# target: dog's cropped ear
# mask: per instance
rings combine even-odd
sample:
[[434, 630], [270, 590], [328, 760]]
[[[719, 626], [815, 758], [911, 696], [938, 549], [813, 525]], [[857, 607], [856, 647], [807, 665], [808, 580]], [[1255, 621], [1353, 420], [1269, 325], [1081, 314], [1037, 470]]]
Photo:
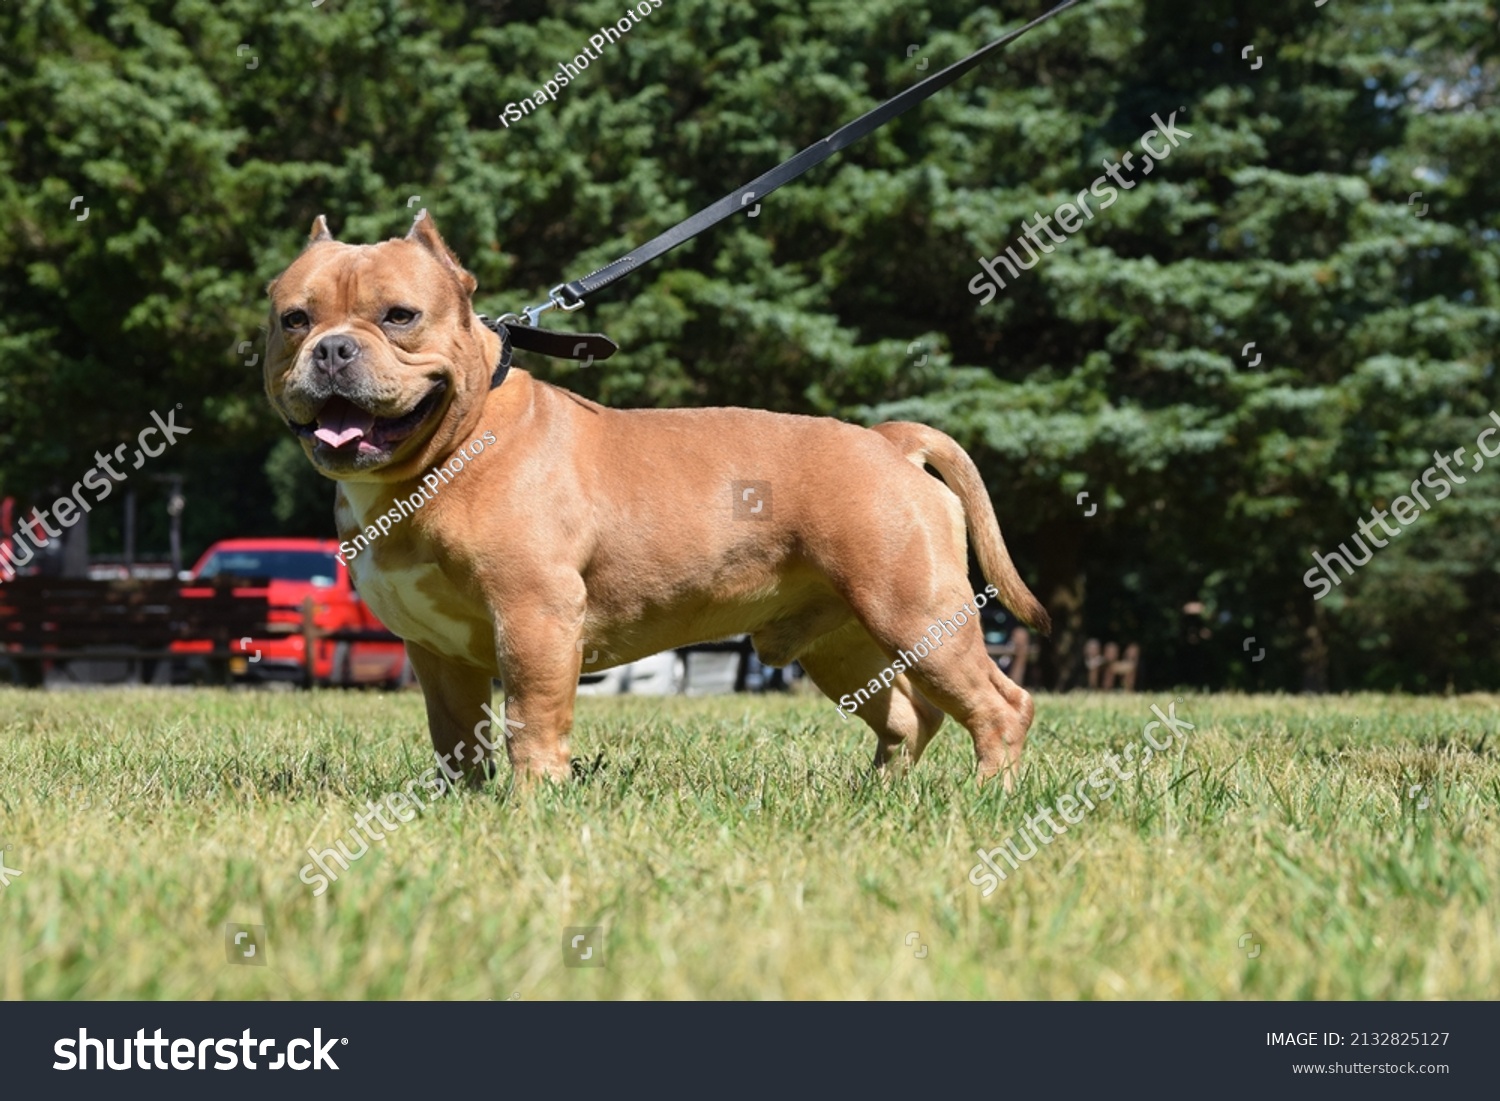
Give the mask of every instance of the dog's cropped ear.
[[[322, 242], [333, 242], [334, 240], [324, 215], [320, 214], [315, 218], [310, 230], [304, 250]], [[266, 289], [268, 296], [274, 298], [277, 287], [280, 281], [280, 275], [268, 283]]]
[[477, 281], [474, 276], [462, 267], [457, 258], [441, 237], [432, 218], [424, 207], [418, 213], [405, 240], [418, 242], [437, 258], [457, 279], [467, 295], [472, 296], [477, 287]]

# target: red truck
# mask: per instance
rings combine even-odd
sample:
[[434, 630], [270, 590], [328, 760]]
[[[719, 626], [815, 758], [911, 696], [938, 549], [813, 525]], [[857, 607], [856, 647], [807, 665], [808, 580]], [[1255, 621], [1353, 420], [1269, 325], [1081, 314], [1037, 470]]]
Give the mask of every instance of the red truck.
[[[337, 541], [301, 538], [249, 538], [222, 540], [210, 546], [191, 571], [192, 581], [220, 576], [269, 579], [268, 583], [234, 590], [247, 596], [265, 595], [270, 605], [267, 637], [243, 640], [230, 646], [246, 655], [231, 660], [230, 675], [237, 680], [304, 682], [306, 674], [303, 604], [311, 596], [316, 630], [371, 637], [315, 640], [312, 667], [314, 684], [401, 686], [413, 682], [403, 642], [391, 635], [356, 592], [346, 564], [339, 558]], [[206, 651], [212, 644], [187, 640], [172, 645], [180, 666], [192, 667], [192, 653]], [[183, 596], [192, 596], [191, 580], [185, 584]]]

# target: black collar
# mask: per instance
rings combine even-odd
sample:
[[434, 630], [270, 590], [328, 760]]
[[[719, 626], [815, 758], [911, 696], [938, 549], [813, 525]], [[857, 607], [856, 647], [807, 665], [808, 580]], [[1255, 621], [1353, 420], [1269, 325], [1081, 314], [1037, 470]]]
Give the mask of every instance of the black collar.
[[501, 338], [501, 355], [491, 380], [491, 389], [499, 387], [509, 373], [514, 347], [546, 356], [579, 361], [586, 367], [610, 357], [619, 349], [609, 338], [597, 333], [575, 333], [543, 329], [523, 324], [514, 314], [507, 314], [495, 320], [479, 313], [478, 319]]
[[479, 315], [480, 321], [497, 334], [500, 340], [501, 348], [498, 362], [493, 372], [490, 386], [491, 390], [499, 388], [505, 380], [511, 368], [513, 355], [513, 348], [508, 325], [501, 321], [492, 321], [483, 315]]

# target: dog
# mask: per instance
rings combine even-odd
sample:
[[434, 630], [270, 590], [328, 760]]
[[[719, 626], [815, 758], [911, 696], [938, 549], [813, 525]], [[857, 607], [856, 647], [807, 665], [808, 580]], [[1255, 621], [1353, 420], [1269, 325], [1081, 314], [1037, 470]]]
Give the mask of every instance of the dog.
[[948, 714], [970, 731], [981, 783], [998, 775], [1012, 787], [1034, 712], [1033, 700], [987, 654], [968, 579], [966, 528], [991, 591], [1024, 623], [1046, 634], [1049, 617], [1013, 566], [978, 469], [957, 442], [928, 426], [894, 421], [867, 428], [831, 419], [735, 408], [616, 411], [512, 368], [493, 389], [503, 343], [472, 309], [477, 280], [463, 268], [424, 209], [405, 237], [367, 246], [337, 242], [319, 215], [300, 256], [267, 287], [272, 306], [263, 382], [270, 401], [320, 473], [338, 483], [334, 516], [357, 591], [404, 642], [424, 694], [432, 744], [442, 761], [456, 752], [465, 782], [478, 787], [491, 772], [491, 753], [464, 755], [464, 740], [489, 705], [493, 677], [504, 682], [506, 750], [516, 779], [570, 777], [570, 730], [585, 647], [597, 671], [676, 647], [746, 633], [767, 666], [799, 662], [821, 691], [847, 704], [876, 733], [875, 769], [890, 776], [915, 763]]

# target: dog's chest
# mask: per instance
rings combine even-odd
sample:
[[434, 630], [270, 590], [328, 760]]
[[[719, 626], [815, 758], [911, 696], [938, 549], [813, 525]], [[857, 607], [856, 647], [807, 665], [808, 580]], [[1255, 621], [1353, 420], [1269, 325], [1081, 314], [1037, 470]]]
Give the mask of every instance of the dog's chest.
[[482, 607], [476, 609], [433, 562], [391, 568], [380, 565], [375, 555], [361, 556], [350, 562], [350, 570], [358, 592], [385, 625], [404, 640], [414, 642], [437, 654], [492, 668], [495, 664], [494, 626]]

